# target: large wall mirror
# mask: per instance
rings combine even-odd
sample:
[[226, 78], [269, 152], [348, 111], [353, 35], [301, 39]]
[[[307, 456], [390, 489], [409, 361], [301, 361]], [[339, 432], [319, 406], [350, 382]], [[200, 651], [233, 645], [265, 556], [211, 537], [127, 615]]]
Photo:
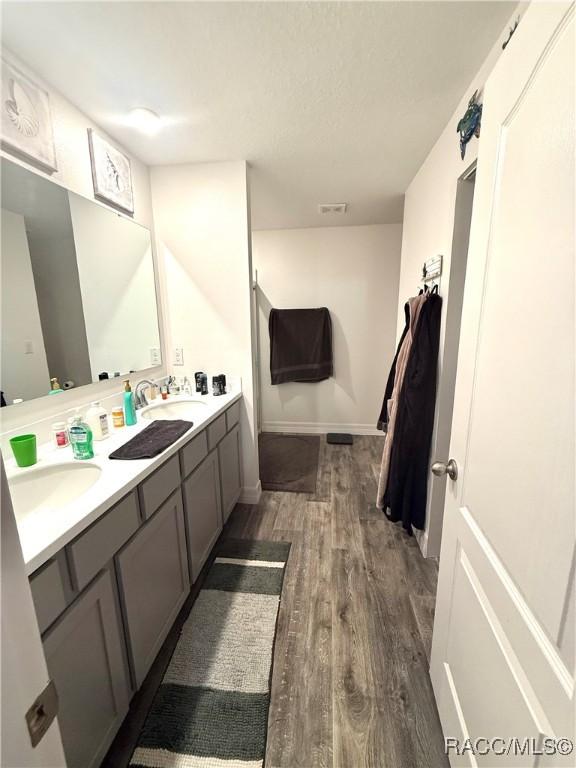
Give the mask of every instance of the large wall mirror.
[[2, 158], [1, 163], [1, 304], [2, 338], [0, 379], [3, 401], [7, 405], [49, 394], [54, 377], [65, 390], [161, 364], [158, 314], [150, 233], [147, 229], [90, 200], [70, 192], [53, 182]]

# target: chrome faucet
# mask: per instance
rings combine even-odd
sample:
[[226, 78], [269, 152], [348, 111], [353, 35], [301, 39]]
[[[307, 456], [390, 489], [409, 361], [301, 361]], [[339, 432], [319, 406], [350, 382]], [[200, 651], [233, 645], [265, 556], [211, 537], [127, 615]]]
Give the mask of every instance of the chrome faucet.
[[134, 393], [135, 406], [136, 410], [142, 409], [148, 405], [148, 402], [144, 393], [144, 389], [147, 387], [151, 387], [155, 386], [153, 382], [149, 380], [142, 380], [136, 385]]

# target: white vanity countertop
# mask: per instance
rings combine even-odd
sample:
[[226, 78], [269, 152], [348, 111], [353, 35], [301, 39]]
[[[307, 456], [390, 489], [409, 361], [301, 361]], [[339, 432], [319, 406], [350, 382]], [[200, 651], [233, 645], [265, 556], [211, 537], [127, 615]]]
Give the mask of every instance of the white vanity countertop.
[[[241, 398], [241, 391], [215, 397], [209, 395], [201, 398], [206, 404], [206, 415], [194, 419], [194, 426], [165, 450], [152, 459], [126, 460], [109, 460], [109, 455], [153, 422], [141, 418], [139, 411], [137, 425], [116, 430], [112, 426], [110, 438], [93, 442], [95, 457], [86, 463], [97, 464], [103, 470], [94, 485], [71, 503], [49, 512], [43, 511], [29, 513], [22, 517], [15, 508], [15, 514], [28, 576], [90, 525], [186, 444], [232, 404]], [[38, 447], [38, 463], [32, 467], [23, 469], [18, 468], [12, 456], [6, 460], [6, 468], [9, 485], [11, 479], [45, 466], [67, 463], [77, 464], [82, 463], [73, 459], [70, 447], [59, 449], [52, 445], [43, 445]], [[170, 396], [168, 403], [190, 398], [183, 396]]]

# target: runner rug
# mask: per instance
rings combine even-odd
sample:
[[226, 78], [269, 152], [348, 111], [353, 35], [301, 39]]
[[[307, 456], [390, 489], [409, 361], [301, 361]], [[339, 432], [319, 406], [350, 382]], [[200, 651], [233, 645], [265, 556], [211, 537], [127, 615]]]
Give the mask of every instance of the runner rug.
[[185, 624], [162, 683], [159, 688], [129, 764], [141, 768], [261, 768], [265, 757], [273, 649], [281, 591], [290, 544], [283, 542], [228, 540], [221, 545]]

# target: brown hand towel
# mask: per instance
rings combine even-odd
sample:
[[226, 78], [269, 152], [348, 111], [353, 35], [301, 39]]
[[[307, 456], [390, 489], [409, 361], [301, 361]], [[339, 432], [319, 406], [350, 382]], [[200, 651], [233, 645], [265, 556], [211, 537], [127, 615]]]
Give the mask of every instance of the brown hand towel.
[[192, 422], [181, 420], [156, 420], [119, 448], [109, 455], [109, 459], [130, 460], [152, 458], [163, 451], [194, 426]]
[[332, 331], [331, 319], [327, 307], [313, 309], [271, 309], [269, 319], [271, 384], [278, 384], [289, 382], [318, 382], [333, 376]]

